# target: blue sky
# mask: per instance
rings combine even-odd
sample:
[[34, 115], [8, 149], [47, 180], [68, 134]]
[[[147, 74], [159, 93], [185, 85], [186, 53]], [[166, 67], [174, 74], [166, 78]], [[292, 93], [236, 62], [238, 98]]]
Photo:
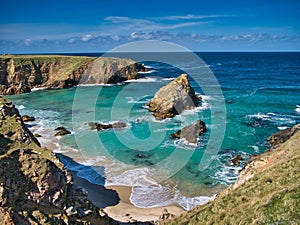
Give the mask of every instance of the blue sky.
[[106, 51], [121, 44], [142, 40], [158, 40], [174, 42], [192, 50], [203, 51], [251, 51], [260, 50], [267, 51], [300, 50], [300, 1], [296, 0], [251, 0], [191, 0], [183, 1], [175, 0], [171, 1], [165, 0], [138, 1], [134, 0], [100, 0], [84, 1], [78, 0], [71, 1], [61, 0], [43, 1], [39, 0], [25, 1], [13, 0], [15, 1], [1, 0], [0, 32], [0, 53], [35, 53], [58, 52], [93, 52]]

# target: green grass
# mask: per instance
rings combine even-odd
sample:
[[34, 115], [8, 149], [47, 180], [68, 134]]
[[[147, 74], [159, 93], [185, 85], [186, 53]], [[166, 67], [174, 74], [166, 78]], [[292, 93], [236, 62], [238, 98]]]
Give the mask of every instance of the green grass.
[[272, 157], [272, 162], [265, 167], [257, 170], [254, 177], [235, 189], [230, 191], [225, 191], [215, 198], [216, 199], [202, 206], [198, 207], [171, 221], [166, 222], [166, 224], [215, 224], [219, 225], [224, 224], [300, 224], [300, 131], [289, 140], [277, 148], [258, 157], [258, 160], [264, 160], [264, 157]]

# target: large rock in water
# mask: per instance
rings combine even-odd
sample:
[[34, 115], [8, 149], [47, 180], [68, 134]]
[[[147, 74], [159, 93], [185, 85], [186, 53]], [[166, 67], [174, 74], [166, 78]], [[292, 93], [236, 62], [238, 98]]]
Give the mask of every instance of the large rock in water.
[[192, 143], [196, 143], [197, 141], [198, 136], [205, 132], [206, 130], [206, 125], [203, 121], [199, 120], [198, 119], [195, 123], [185, 127], [179, 130], [175, 133], [171, 134], [171, 137], [180, 139], [183, 138], [187, 140], [188, 142]]
[[160, 120], [173, 117], [179, 114], [184, 110], [188, 109], [192, 109], [198, 106], [200, 98], [196, 95], [194, 89], [190, 85], [190, 83], [187, 74], [183, 74], [162, 88], [155, 94], [154, 98], [147, 103], [151, 112], [152, 112], [156, 119]]
[[[39, 143], [32, 134], [25, 126], [18, 111], [10, 101], [0, 95], [0, 224], [103, 224], [116, 224], [110, 219], [101, 213], [100, 209], [94, 206], [87, 198], [86, 194], [79, 188], [72, 184], [72, 176], [66, 171], [64, 166], [52, 151], [45, 148], [41, 148]], [[70, 209], [72, 209], [72, 213], [70, 215]]]

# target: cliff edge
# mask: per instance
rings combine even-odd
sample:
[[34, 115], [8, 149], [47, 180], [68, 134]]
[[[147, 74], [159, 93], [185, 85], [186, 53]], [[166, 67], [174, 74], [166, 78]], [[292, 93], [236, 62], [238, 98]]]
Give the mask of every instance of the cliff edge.
[[41, 148], [39, 143], [32, 134], [25, 126], [18, 111], [10, 101], [0, 95], [0, 224], [103, 224], [115, 224], [115, 222], [108, 218], [102, 210], [96, 207], [88, 200], [85, 192], [72, 184], [72, 177], [65, 169], [63, 165], [52, 151], [45, 148]]
[[[257, 224], [300, 224], [300, 156], [300, 125], [297, 125], [292, 128], [284, 132], [277, 133], [268, 138], [270, 140], [283, 140], [280, 142], [276, 142], [274, 146], [262, 154], [251, 157], [245, 167], [241, 172], [236, 182], [210, 202], [194, 209], [171, 221], [166, 222], [165, 224]], [[280, 136], [285, 138], [278, 138]]]
[[72, 87], [80, 83], [83, 84], [116, 83], [132, 79], [136, 79], [140, 70], [145, 70], [144, 66], [129, 59], [106, 57], [101, 57], [97, 58], [93, 57], [75, 56], [36, 55], [5, 55], [0, 57], [0, 94], [10, 95], [13, 94], [20, 94], [29, 92], [34, 88], [65, 88]]

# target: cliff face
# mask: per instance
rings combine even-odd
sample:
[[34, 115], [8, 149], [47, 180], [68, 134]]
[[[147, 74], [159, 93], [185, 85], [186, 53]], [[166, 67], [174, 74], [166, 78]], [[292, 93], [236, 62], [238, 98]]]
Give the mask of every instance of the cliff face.
[[87, 200], [86, 195], [82, 190], [72, 185], [72, 178], [65, 169], [63, 165], [51, 150], [41, 148], [39, 143], [25, 126], [20, 116], [18, 111], [10, 101], [0, 96], [0, 224], [113, 224], [113, 221], [103, 214], [101, 210], [93, 205]]
[[97, 58], [76, 56], [47, 56], [37, 55], [11, 56], [10, 55], [0, 57], [0, 94], [20, 94], [30, 92], [32, 88], [36, 87], [57, 88], [65, 88], [72, 87], [80, 83], [98, 84], [99, 83], [115, 83], [131, 79], [136, 79], [139, 70], [143, 69], [143, 66], [129, 59], [107, 58], [103, 57]]
[[300, 159], [300, 132], [298, 129], [300, 125], [296, 125], [295, 127], [284, 132], [277, 133], [268, 139], [272, 140], [280, 135], [284, 137], [281, 142], [264, 153], [250, 158], [248, 163], [240, 173], [238, 180], [226, 190], [221, 193], [212, 201], [202, 206], [200, 206], [192, 210], [172, 221], [167, 222], [166, 224], [300, 224], [300, 169], [299, 165]]

